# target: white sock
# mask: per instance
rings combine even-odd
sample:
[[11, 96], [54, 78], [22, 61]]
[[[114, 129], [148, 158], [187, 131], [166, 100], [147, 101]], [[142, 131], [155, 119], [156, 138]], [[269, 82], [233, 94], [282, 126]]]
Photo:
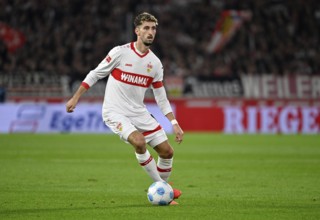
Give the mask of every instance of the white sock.
[[141, 154], [135, 153], [138, 161], [142, 167], [153, 180], [154, 182], [159, 181], [163, 181], [160, 176], [157, 170], [157, 166], [155, 161], [151, 154], [150, 154], [148, 150], [145, 150], [147, 151], [143, 154]]
[[160, 157], [158, 157], [157, 169], [159, 173], [161, 178], [165, 181], [167, 182], [170, 176], [173, 162], [173, 158], [169, 159], [164, 159]]

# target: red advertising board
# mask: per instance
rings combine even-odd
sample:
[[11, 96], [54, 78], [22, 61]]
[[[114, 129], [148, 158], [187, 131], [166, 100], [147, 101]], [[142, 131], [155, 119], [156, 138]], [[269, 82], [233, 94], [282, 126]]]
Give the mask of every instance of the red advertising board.
[[185, 131], [208, 131], [228, 133], [267, 133], [271, 134], [276, 133], [293, 134], [297, 133], [316, 134], [320, 133], [320, 108], [319, 101], [309, 100], [242, 100], [236, 99], [232, 100], [224, 99], [189, 99], [173, 101], [176, 107], [176, 112], [177, 118], [180, 124]]

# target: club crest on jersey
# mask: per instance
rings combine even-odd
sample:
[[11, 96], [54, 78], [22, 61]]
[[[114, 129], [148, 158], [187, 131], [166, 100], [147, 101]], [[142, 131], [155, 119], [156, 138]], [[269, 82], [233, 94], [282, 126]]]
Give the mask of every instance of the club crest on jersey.
[[151, 72], [153, 67], [150, 61], [147, 65], [147, 72], [150, 73]]

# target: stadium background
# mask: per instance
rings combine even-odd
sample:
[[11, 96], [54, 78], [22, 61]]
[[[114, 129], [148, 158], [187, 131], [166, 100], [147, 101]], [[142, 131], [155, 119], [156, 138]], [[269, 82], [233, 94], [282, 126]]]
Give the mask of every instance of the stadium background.
[[[274, 219], [320, 219], [320, 150], [319, 146], [320, 118], [320, 80], [319, 61], [320, 3], [315, 0], [270, 0], [266, 1], [246, 0], [161, 0], [146, 1], [112, 0], [58, 0], [0, 0], [0, 210], [0, 219], [221, 219], [267, 220]], [[165, 85], [178, 120], [185, 132], [183, 144], [174, 143], [174, 134], [167, 135], [175, 151], [174, 168], [170, 179], [184, 194], [178, 199], [180, 206], [154, 207], [147, 201], [145, 189], [151, 184], [151, 180], [138, 165], [133, 153], [133, 148], [121, 141], [117, 135], [103, 135], [110, 132], [103, 123], [100, 114], [106, 80], [99, 82], [83, 98], [72, 115], [65, 112], [65, 104], [87, 73], [101, 61], [112, 47], [134, 40], [132, 21], [134, 15], [144, 11], [154, 13], [159, 19], [158, 33], [152, 49], [161, 59], [165, 68]], [[170, 133], [171, 125], [161, 114], [153, 99], [152, 94], [147, 92], [147, 106], [156, 116], [164, 128]], [[155, 151], [149, 151], [157, 159]]]
[[[1, 133], [18, 132], [109, 132], [97, 122], [106, 80], [100, 82], [88, 92], [81, 102], [87, 107], [72, 115], [64, 113], [64, 103], [76, 89], [85, 75], [101, 61], [112, 47], [135, 40], [132, 22], [135, 15], [140, 12], [148, 11], [156, 15], [159, 21], [158, 33], [152, 49], [162, 60], [165, 71], [165, 85], [179, 122], [186, 131], [199, 131], [233, 133], [320, 133], [320, 89], [319, 50], [320, 10], [317, 0], [307, 2], [299, 0], [287, 1], [275, 0], [269, 1], [237, 0], [221, 1], [202, 1], [196, 0], [164, 1], [160, 0], [148, 1], [85, 1], [81, 0], [43, 1], [17, 1], [1, 0], [0, 5], [0, 55], [1, 117]], [[157, 111], [150, 91], [147, 98], [148, 107]], [[168, 122], [155, 113], [165, 128]], [[166, 130], [170, 133], [170, 125]]]

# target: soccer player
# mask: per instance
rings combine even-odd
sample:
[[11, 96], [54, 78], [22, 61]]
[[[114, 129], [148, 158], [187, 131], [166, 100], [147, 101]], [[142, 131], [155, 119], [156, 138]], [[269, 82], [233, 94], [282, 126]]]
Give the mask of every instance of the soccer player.
[[[99, 80], [109, 75], [102, 109], [102, 117], [106, 125], [124, 141], [131, 144], [134, 148], [137, 160], [153, 181], [168, 181], [172, 168], [174, 151], [172, 147], [169, 143], [166, 135], [160, 124], [152, 116], [145, 107], [144, 100], [146, 90], [150, 87], [152, 88], [156, 101], [163, 114], [171, 121], [175, 135], [175, 142], [182, 143], [184, 133], [174, 116], [163, 85], [163, 67], [161, 61], [150, 49], [155, 37], [158, 23], [156, 18], [150, 14], [145, 12], [138, 15], [134, 20], [135, 30], [137, 37], [137, 41], [114, 47], [95, 69], [89, 72], [78, 89], [73, 96], [66, 104], [66, 112], [73, 112], [81, 96], [92, 86]], [[146, 144], [150, 145], [158, 153], [158, 161], [156, 162], [147, 149]], [[180, 190], [174, 189], [174, 198], [177, 199], [181, 194]], [[174, 200], [171, 204], [177, 204]]]

